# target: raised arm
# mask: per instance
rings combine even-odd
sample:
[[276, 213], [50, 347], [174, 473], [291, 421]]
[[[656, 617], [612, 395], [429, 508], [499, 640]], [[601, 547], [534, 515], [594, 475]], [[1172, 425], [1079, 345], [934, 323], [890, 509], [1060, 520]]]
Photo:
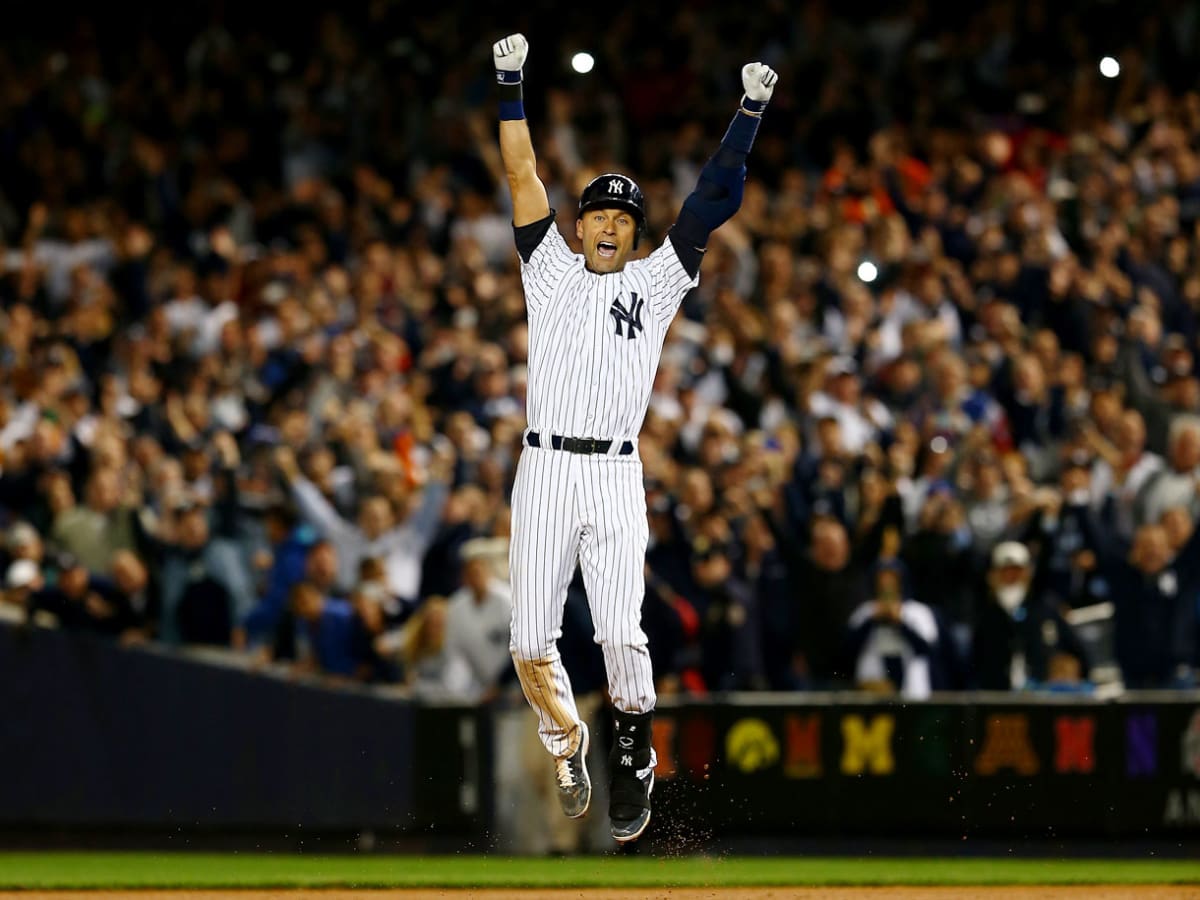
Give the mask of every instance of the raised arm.
[[513, 209], [513, 226], [519, 227], [541, 220], [550, 214], [547, 192], [537, 174], [535, 153], [523, 106], [522, 79], [522, 68], [528, 52], [528, 42], [522, 34], [513, 34], [493, 44], [493, 54], [497, 80], [499, 84], [499, 139], [501, 155], [512, 199]]
[[275, 450], [276, 465], [287, 482], [303, 519], [324, 537], [342, 546], [359, 539], [357, 529], [343, 518], [315, 484], [303, 476], [291, 447], [284, 445]]
[[668, 236], [689, 275], [695, 278], [710, 234], [735, 214], [740, 207], [746, 174], [746, 159], [753, 144], [762, 115], [772, 95], [778, 76], [772, 68], [759, 62], [752, 62], [742, 68], [744, 94], [740, 104], [716, 153], [708, 161], [702, 170], [696, 187], [685, 201], [678, 217]]

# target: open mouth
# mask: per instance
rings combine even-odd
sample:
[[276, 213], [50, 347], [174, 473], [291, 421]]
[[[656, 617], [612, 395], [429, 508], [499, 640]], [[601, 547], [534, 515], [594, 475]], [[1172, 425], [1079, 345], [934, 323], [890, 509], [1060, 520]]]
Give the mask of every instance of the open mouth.
[[617, 253], [617, 247], [614, 243], [602, 241], [597, 244], [597, 252], [600, 257], [605, 258], [612, 258]]

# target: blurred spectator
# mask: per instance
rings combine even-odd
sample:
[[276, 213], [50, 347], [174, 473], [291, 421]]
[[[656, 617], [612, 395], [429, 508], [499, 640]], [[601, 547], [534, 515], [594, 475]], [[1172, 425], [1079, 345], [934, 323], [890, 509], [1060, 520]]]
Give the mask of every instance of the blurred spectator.
[[35, 611], [30, 602], [30, 597], [43, 588], [44, 578], [37, 564], [32, 560], [19, 558], [9, 564], [5, 573], [3, 597], [3, 602], [16, 609], [23, 610], [31, 619]]
[[991, 547], [999, 541], [1011, 527], [1013, 515], [1013, 498], [1006, 482], [999, 457], [989, 449], [975, 453], [963, 466], [964, 472], [962, 480], [967, 485], [962, 492], [964, 523], [972, 536], [976, 558], [985, 558]]
[[848, 453], [856, 455], [862, 452], [868, 444], [876, 441], [880, 432], [890, 428], [891, 416], [885, 406], [877, 400], [863, 397], [857, 364], [852, 358], [842, 356], [831, 359], [825, 368], [825, 383], [822, 389], [813, 393], [809, 399], [808, 412], [816, 419], [831, 417], [838, 422], [843, 445]]
[[702, 658], [702, 647], [700, 641], [700, 619], [693, 606], [651, 567], [646, 565], [646, 592], [643, 603], [641, 625], [646, 635], [657, 692], [661, 695], [673, 695], [685, 691], [702, 694], [707, 690], [700, 669]]
[[1052, 473], [1052, 460], [1058, 452], [1060, 443], [1066, 436], [1066, 417], [1065, 398], [1060, 387], [1054, 383], [1056, 372], [1046, 372], [1042, 358], [1032, 351], [1025, 351], [1013, 357], [1006, 357], [1005, 363], [997, 377], [1000, 384], [1000, 402], [1004, 406], [1013, 444], [1027, 459], [1036, 479], [1041, 480]]
[[978, 569], [976, 552], [959, 503], [950, 492], [943, 488], [932, 493], [921, 507], [915, 529], [903, 543], [899, 557], [910, 574], [910, 585], [913, 598], [937, 610], [949, 623], [954, 632], [953, 638], [962, 649], [966, 636], [976, 617], [976, 580]]
[[44, 556], [45, 546], [41, 536], [33, 526], [27, 522], [18, 520], [8, 527], [5, 538], [5, 548], [7, 560], [29, 559], [40, 566]]
[[289, 607], [292, 588], [304, 578], [307, 556], [315, 541], [315, 535], [308, 526], [300, 524], [291, 508], [283, 505], [275, 505], [267, 510], [265, 517], [266, 538], [270, 549], [270, 564], [256, 604], [235, 632], [235, 646], [266, 647], [274, 658], [290, 658], [294, 656], [294, 635], [291, 631], [293, 625]]
[[1159, 688], [1192, 686], [1195, 679], [1197, 615], [1196, 595], [1200, 592], [1200, 529], [1182, 527], [1175, 521], [1169, 529], [1161, 523], [1148, 523], [1138, 528], [1131, 543], [1124, 541], [1107, 520], [1087, 519], [1090, 539], [1097, 548], [1097, 565], [1110, 584], [1116, 609], [1115, 622], [1116, 658], [1126, 688]]
[[[277, 463], [291, 487], [294, 498], [303, 516], [317, 531], [336, 546], [339, 562], [338, 588], [345, 592], [354, 588], [362, 559], [369, 557], [384, 560], [389, 590], [410, 603], [417, 598], [420, 587], [421, 560], [436, 531], [448, 493], [449, 461], [443, 453], [438, 467], [430, 470], [430, 479], [421, 492], [420, 504], [406, 521], [397, 522], [393, 502], [382, 493], [371, 493], [360, 499], [356, 524], [345, 520], [315, 485], [301, 474], [290, 447], [279, 447], [276, 452]], [[389, 477], [398, 479], [396, 472]]]
[[1143, 417], [1136, 410], [1126, 409], [1115, 424], [1111, 442], [1095, 432], [1090, 432], [1090, 439], [1099, 456], [1091, 480], [1096, 505], [1111, 504], [1110, 523], [1125, 540], [1130, 540], [1138, 523], [1137, 504], [1142, 492], [1164, 470], [1163, 458], [1145, 448], [1146, 435]]
[[943, 653], [938, 627], [933, 610], [924, 604], [905, 597], [904, 572], [901, 564], [892, 561], [880, 563], [875, 569], [873, 598], [852, 613], [848, 623], [848, 655], [853, 660], [854, 682], [861, 689], [898, 695], [907, 700], [927, 700], [932, 690], [945, 687], [945, 679], [942, 673]]
[[398, 657], [402, 666], [404, 682], [418, 698], [429, 700], [478, 702], [484, 691], [476, 679], [466, 656], [447, 640], [447, 598], [435, 596], [426, 599], [401, 630], [384, 634], [376, 641], [376, 648], [382, 655]]
[[693, 543], [691, 561], [693, 587], [686, 598], [699, 618], [701, 657], [700, 671], [705, 690], [714, 692], [766, 688], [766, 679], [763, 667], [761, 615], [756, 597], [750, 586], [735, 575], [729, 547], [705, 535], [699, 535]]
[[301, 668], [347, 679], [359, 677], [361, 673], [360, 666], [364, 661], [360, 655], [361, 642], [357, 638], [358, 623], [353, 606], [347, 600], [326, 595], [318, 586], [311, 582], [301, 581], [292, 588], [290, 600], [292, 611], [306, 632], [308, 653], [299, 656], [298, 663]]
[[1079, 450], [1068, 455], [1062, 463], [1058, 489], [1042, 488], [1032, 498], [1030, 516], [1022, 530], [1025, 543], [1035, 543], [1039, 549], [1035, 564], [1034, 589], [1055, 605], [1079, 607], [1108, 598], [1109, 588], [1102, 575], [1095, 571], [1096, 548], [1089, 543], [1089, 526], [1085, 520], [1091, 513], [1088, 505], [1090, 500], [1091, 458], [1085, 451]]
[[493, 502], [479, 485], [467, 483], [458, 485], [448, 496], [439, 530], [429, 547], [424, 559], [421, 578], [421, 591], [423, 595], [453, 593], [462, 578], [461, 550], [466, 543], [475, 537], [487, 537], [492, 531], [492, 518], [495, 513]]
[[[90, 575], [84, 566], [73, 561], [66, 561], [62, 570], [58, 572], [54, 584], [38, 588], [28, 597], [27, 602], [30, 615], [42, 612], [51, 614], [62, 628], [113, 637], [130, 637], [135, 633], [141, 636], [143, 619], [134, 609], [129, 592]], [[132, 581], [142, 574], [130, 565], [129, 574], [122, 576], [127, 588], [138, 586]], [[39, 579], [25, 586], [39, 583]]]
[[361, 585], [350, 596], [349, 600], [353, 615], [353, 628], [351, 640], [351, 656], [355, 662], [353, 677], [357, 680], [370, 683], [393, 683], [402, 680], [399, 667], [379, 651], [376, 641], [385, 634], [388, 624], [384, 607], [368, 588]]
[[[1009, 450], [1008, 423], [1003, 409], [991, 393], [992, 371], [985, 358], [976, 353], [969, 362], [964, 356], [945, 348], [935, 354], [929, 366], [927, 393], [907, 398], [911, 406], [903, 410], [914, 418], [922, 437], [928, 441], [939, 435], [952, 444], [956, 444], [978, 428], [992, 442], [997, 450]], [[972, 367], [983, 375], [975, 381], [971, 381]], [[920, 372], [917, 368], [913, 374], [919, 379]]]
[[388, 585], [386, 567], [382, 559], [367, 557], [360, 562], [358, 583], [355, 592], [367, 603], [376, 608], [381, 621], [388, 626], [400, 625], [409, 618], [417, 606], [416, 602], [405, 600], [394, 595]]
[[88, 479], [85, 490], [85, 505], [61, 509], [54, 518], [51, 536], [58, 546], [75, 557], [91, 572], [102, 573], [109, 571], [114, 555], [121, 550], [135, 550], [136, 540], [134, 509], [122, 504], [120, 476], [114, 469], [101, 468], [94, 471]]
[[132, 551], [118, 551], [113, 559], [109, 577], [93, 577], [92, 585], [110, 605], [114, 612], [113, 628], [126, 641], [147, 639], [160, 618], [159, 600], [157, 586], [152, 584], [148, 567]]
[[1174, 422], [1169, 433], [1165, 466], [1150, 478], [1136, 501], [1140, 511], [1136, 519], [1141, 523], [1151, 523], [1160, 521], [1165, 512], [1173, 507], [1184, 506], [1199, 510], [1196, 485], [1200, 480], [1200, 416], [1178, 417]]
[[494, 574], [495, 560], [507, 561], [508, 546], [506, 540], [477, 538], [462, 545], [463, 586], [448, 598], [446, 613], [447, 646], [461, 654], [470, 668], [480, 699], [492, 699], [512, 668], [509, 647], [509, 633], [512, 614], [511, 589], [506, 579], [501, 579]]
[[987, 577], [987, 595], [981, 605], [974, 629], [971, 659], [973, 686], [986, 690], [1020, 690], [1044, 684], [1053, 674], [1060, 679], [1071, 665], [1055, 658], [1064, 655], [1075, 659], [1074, 669], [1080, 679], [1086, 678], [1090, 667], [1086, 651], [1071, 627], [1054, 607], [1032, 589], [1034, 584], [1031, 553], [1024, 544], [1007, 540], [994, 548]]
[[169, 644], [189, 644], [230, 645], [235, 613], [233, 596], [227, 580], [229, 574], [216, 554], [210, 534], [207, 507], [189, 504], [167, 511], [155, 555], [159, 562], [162, 597], [158, 638]]
[[1139, 306], [1128, 316], [1128, 336], [1120, 345], [1116, 360], [1117, 375], [1126, 394], [1126, 402], [1143, 416], [1146, 423], [1147, 445], [1154, 452], [1161, 455], [1166, 454], [1174, 421], [1179, 415], [1194, 414], [1200, 397], [1197, 393], [1195, 359], [1187, 338], [1180, 333], [1161, 337], [1162, 325], [1157, 312], [1148, 306]]
[[832, 515], [842, 518], [846, 515], [844, 489], [850, 474], [847, 470], [853, 460], [844, 443], [841, 421], [830, 414], [817, 419], [815, 423], [815, 441], [797, 455], [794, 465], [793, 477], [787, 488], [786, 498], [788, 506], [789, 528], [802, 528], [814, 513]]
[[747, 519], [741, 532], [745, 550], [739, 566], [739, 578], [747, 585], [760, 613], [758, 625], [760, 630], [762, 675], [772, 690], [794, 690], [798, 683], [792, 670], [789, 631], [791, 612], [800, 595], [802, 587], [794, 583], [786, 560], [766, 516], [761, 513], [753, 513]]
[[[832, 516], [819, 516], [813, 519], [807, 547], [790, 557], [795, 567], [794, 583], [805, 586], [793, 611], [787, 610], [795, 670], [807, 687], [827, 689], [852, 683], [852, 671], [845, 655], [845, 631], [851, 614], [871, 597], [869, 567], [880, 554], [886, 530], [899, 528], [901, 517], [899, 497], [893, 491], [862, 515], [871, 525], [852, 542], [844, 524]], [[773, 621], [778, 614], [777, 610], [769, 614]]]
[[[1194, 532], [1200, 525], [1200, 516], [1193, 514], [1183, 507], [1175, 507], [1165, 511], [1160, 523], [1166, 532], [1170, 550], [1177, 559], [1192, 537]], [[1200, 583], [1191, 588], [1191, 603], [1194, 613], [1192, 669], [1192, 682], [1196, 681], [1196, 673], [1200, 671]], [[1184, 586], [1184, 602], [1187, 602], [1187, 586]]]

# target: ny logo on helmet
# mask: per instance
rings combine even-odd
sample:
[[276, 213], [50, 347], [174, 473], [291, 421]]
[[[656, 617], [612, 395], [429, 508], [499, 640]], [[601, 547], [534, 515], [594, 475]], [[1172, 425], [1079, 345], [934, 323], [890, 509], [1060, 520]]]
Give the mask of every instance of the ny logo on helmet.
[[613, 194], [622, 194], [624, 190], [624, 182], [619, 179], [614, 178], [609, 180], [609, 192]]
[[[644, 301], [631, 291], [630, 296], [630, 304], [628, 308], [621, 304], [620, 298], [614, 299], [609, 311], [614, 319], [616, 335], [625, 337], [630, 340], [636, 338], [636, 332], [643, 329], [641, 315]], [[626, 330], [622, 331], [623, 322]]]

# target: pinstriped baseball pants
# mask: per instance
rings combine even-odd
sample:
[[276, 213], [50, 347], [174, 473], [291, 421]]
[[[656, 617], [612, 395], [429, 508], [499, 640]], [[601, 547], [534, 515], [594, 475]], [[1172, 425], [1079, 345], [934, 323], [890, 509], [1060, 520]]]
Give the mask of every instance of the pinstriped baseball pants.
[[602, 647], [611, 702], [619, 710], [636, 713], [652, 711], [656, 700], [647, 640], [640, 624], [645, 585], [644, 571], [648, 534], [642, 464], [636, 452], [627, 456], [586, 455], [525, 446], [518, 462], [512, 497], [512, 531], [509, 555], [513, 607], [510, 648], [525, 696], [538, 715], [540, 739], [551, 754], [561, 757], [573, 753], [580, 738], [579, 718], [567, 673], [557, 649], [567, 591], [577, 562], [581, 568], [595, 630], [595, 641]]

